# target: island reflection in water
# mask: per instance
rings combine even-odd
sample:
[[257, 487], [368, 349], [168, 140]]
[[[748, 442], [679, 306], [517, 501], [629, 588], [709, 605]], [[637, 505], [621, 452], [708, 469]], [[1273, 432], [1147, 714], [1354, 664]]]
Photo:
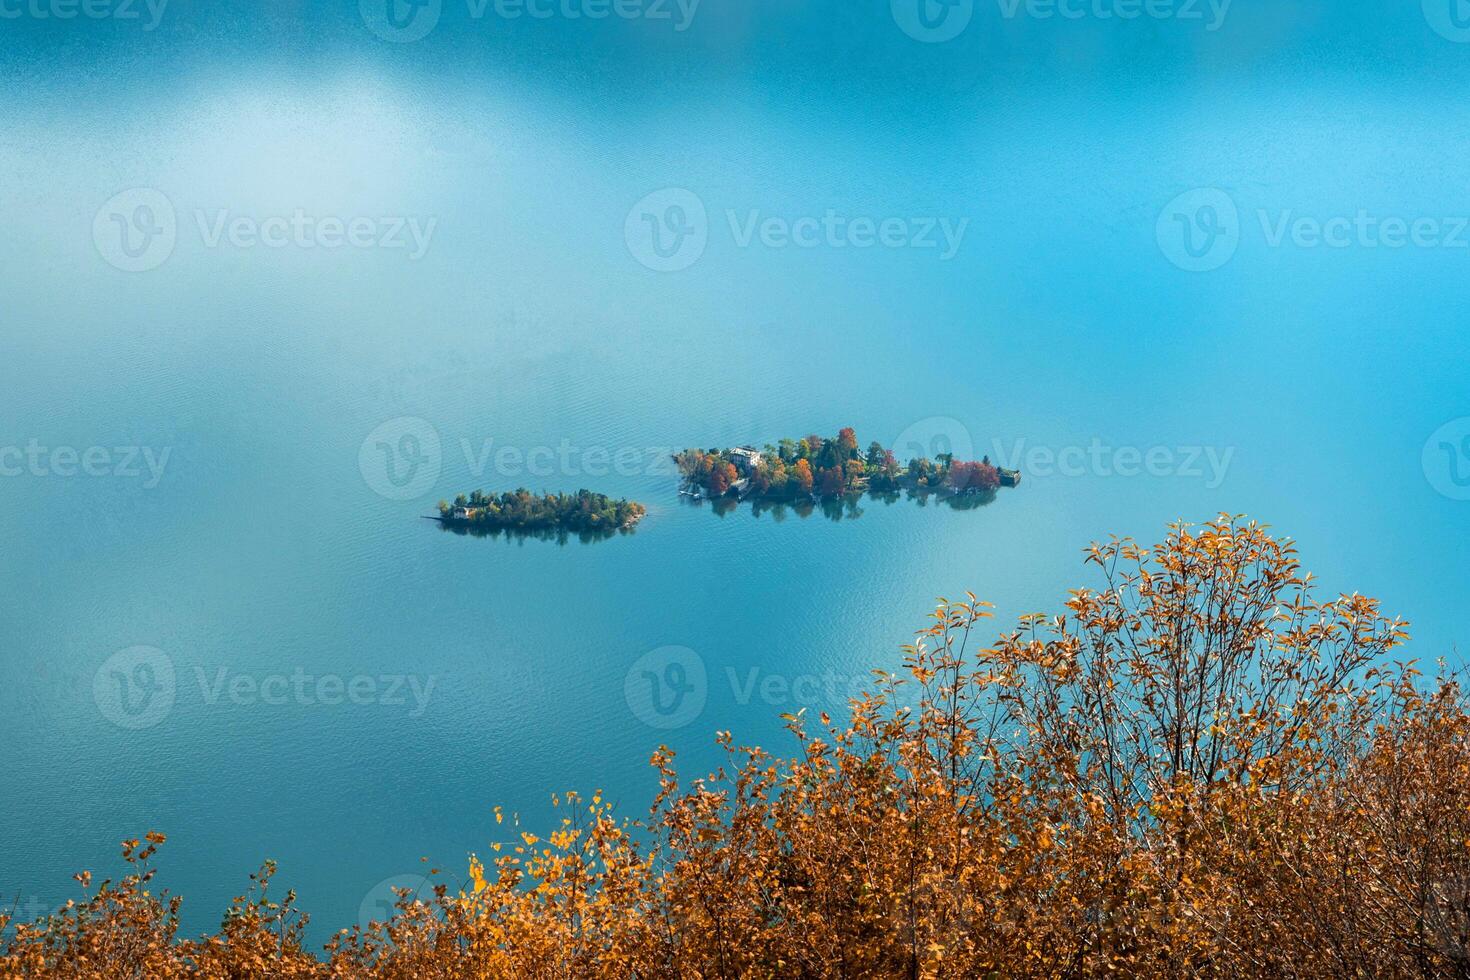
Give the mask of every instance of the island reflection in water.
[[[773, 501], [766, 499], [749, 500], [751, 515], [758, 517], [769, 512], [775, 521], [782, 521], [791, 513], [804, 520], [818, 513], [832, 521], [853, 520], [865, 514], [862, 504], [865, 497], [889, 506], [904, 498], [921, 506], [945, 506], [955, 510], [973, 510], [993, 503], [999, 494], [996, 489], [955, 493], [910, 488], [905, 490], [870, 491], [814, 500]], [[732, 496], [714, 499], [690, 497], [686, 494], [679, 497], [686, 505], [701, 508], [708, 504], [713, 512], [722, 518], [738, 510], [743, 501]]]
[[635, 534], [636, 527], [613, 527], [575, 531], [556, 527], [534, 527], [494, 526], [438, 521], [438, 526], [443, 531], [463, 536], [471, 536], [483, 538], [495, 538], [504, 537], [508, 543], [521, 543], [528, 539], [553, 542], [561, 546], [569, 544], [573, 539], [582, 544], [590, 544], [605, 541], [614, 537]]
[[[904, 500], [921, 507], [942, 506], [961, 511], [973, 510], [989, 505], [997, 499], [997, 489], [956, 493], [909, 488], [905, 490], [875, 491], [846, 494], [839, 497], [782, 501], [755, 499], [747, 501], [732, 497], [714, 499], [696, 498], [681, 494], [679, 498], [684, 505], [702, 509], [707, 505], [716, 516], [723, 518], [739, 510], [742, 503], [748, 503], [751, 516], [759, 517], [768, 513], [778, 523], [792, 514], [804, 520], [818, 514], [832, 521], [854, 520], [864, 516], [864, 498], [889, 506]], [[549, 541], [564, 546], [575, 540], [582, 544], [592, 544], [636, 533], [636, 527], [612, 527], [574, 531], [553, 527], [490, 526], [459, 522], [435, 521], [443, 532], [482, 538], [505, 538], [507, 542], [521, 543], [526, 540]]]

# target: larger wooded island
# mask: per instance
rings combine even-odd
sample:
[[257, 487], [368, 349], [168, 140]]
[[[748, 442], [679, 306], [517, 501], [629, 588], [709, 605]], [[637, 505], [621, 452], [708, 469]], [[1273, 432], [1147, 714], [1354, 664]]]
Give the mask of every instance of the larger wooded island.
[[903, 466], [891, 450], [874, 441], [863, 454], [853, 428], [842, 428], [835, 439], [811, 434], [800, 440], [787, 439], [759, 450], [749, 446], [726, 449], [687, 449], [673, 457], [685, 482], [683, 492], [694, 497], [717, 499], [729, 497], [772, 501], [827, 500], [868, 492], [882, 494], [907, 489], [913, 492], [968, 496], [990, 496], [999, 488], [1019, 486], [1021, 473], [992, 465], [987, 457], [979, 461], [956, 460], [952, 453], [937, 453], [934, 459], [916, 457]]

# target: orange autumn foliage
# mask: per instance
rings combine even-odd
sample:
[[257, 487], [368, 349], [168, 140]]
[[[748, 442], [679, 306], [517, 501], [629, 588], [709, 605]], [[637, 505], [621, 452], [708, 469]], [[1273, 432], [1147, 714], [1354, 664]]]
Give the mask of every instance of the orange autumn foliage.
[[810, 493], [813, 487], [814, 477], [810, 464], [806, 458], [800, 458], [794, 465], [794, 477], [801, 492]]
[[617, 978], [1336, 977], [1464, 977], [1470, 970], [1470, 712], [1454, 680], [1427, 681], [1391, 656], [1405, 629], [1362, 595], [1320, 597], [1289, 543], [1256, 524], [1225, 517], [1200, 527], [1175, 526], [1157, 547], [1117, 539], [1087, 550], [1103, 588], [1073, 591], [1061, 616], [1032, 616], [983, 648], [984, 603], [943, 601], [907, 653], [904, 677], [880, 674], [844, 722], [791, 716], [795, 751], [782, 757], [717, 736], [729, 759], [721, 772], [683, 784], [666, 749], [653, 755], [661, 787], [649, 820], [621, 821], [599, 797], [562, 799], [566, 819], [545, 841], [532, 835], [486, 864], [472, 858], [469, 885], [417, 899], [404, 894], [392, 921], [341, 934], [319, 960], [303, 951], [292, 896], [267, 901], [271, 866], [231, 909], [219, 934], [196, 941], [176, 937], [177, 899], [151, 895], [148, 859], [162, 837], [127, 844], [132, 875], [96, 889], [49, 920], [11, 927], [0, 947], [0, 976]]

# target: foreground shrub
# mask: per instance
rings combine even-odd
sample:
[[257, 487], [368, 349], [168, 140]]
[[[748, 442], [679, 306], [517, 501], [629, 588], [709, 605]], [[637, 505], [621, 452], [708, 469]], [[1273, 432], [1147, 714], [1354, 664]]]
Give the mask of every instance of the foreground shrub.
[[1119, 539], [1088, 549], [1102, 588], [1073, 592], [1059, 617], [1030, 616], [988, 648], [976, 634], [990, 614], [974, 597], [943, 603], [907, 653], [903, 678], [879, 674], [845, 721], [789, 716], [795, 754], [778, 758], [719, 734], [729, 761], [709, 777], [682, 784], [668, 749], [653, 755], [661, 790], [648, 820], [624, 822], [599, 798], [566, 797], [561, 827], [470, 865], [470, 885], [419, 899], [404, 894], [391, 921], [339, 934], [319, 960], [304, 953], [292, 895], [270, 902], [268, 864], [211, 938], [177, 939], [177, 898], [150, 896], [148, 860], [161, 837], [125, 845], [135, 871], [118, 886], [104, 884], [52, 918], [18, 928], [0, 950], [0, 970], [29, 976], [789, 978], [1071, 976], [1470, 976], [1470, 712], [1452, 678], [1425, 683], [1412, 665], [1391, 660], [1405, 629], [1362, 595], [1319, 597], [1290, 545], [1256, 524], [1225, 517], [1200, 527], [1178, 525], [1154, 548]]

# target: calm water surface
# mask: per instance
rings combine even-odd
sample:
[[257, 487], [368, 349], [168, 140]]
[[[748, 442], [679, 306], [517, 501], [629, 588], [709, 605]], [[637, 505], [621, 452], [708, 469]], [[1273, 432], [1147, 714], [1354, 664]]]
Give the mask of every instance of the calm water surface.
[[[870, 668], [894, 668], [937, 597], [970, 590], [997, 603], [998, 625], [1095, 581], [1079, 562], [1083, 545], [1113, 533], [1156, 538], [1169, 520], [1245, 511], [1296, 537], [1325, 590], [1373, 593], [1415, 622], [1413, 656], [1459, 660], [1470, 635], [1469, 503], [1456, 498], [1455, 450], [1440, 458], [1432, 433], [1469, 415], [1466, 249], [1272, 246], [1268, 232], [1283, 217], [1470, 215], [1464, 84], [1470, 51], [1433, 33], [1415, 6], [1238, 3], [1218, 32], [1172, 23], [1010, 21], [981, 4], [967, 33], [946, 45], [919, 44], [899, 31], [884, 4], [707, 3], [687, 32], [652, 24], [474, 21], [448, 3], [438, 30], [412, 45], [379, 41], [347, 7], [171, 9], [153, 33], [112, 23], [0, 22], [0, 214], [0, 447], [146, 447], [162, 472], [93, 476], [25, 473], [0, 478], [0, 738], [4, 744], [0, 890], [46, 906], [66, 899], [73, 870], [114, 871], [115, 841], [156, 827], [171, 836], [160, 860], [192, 931], [209, 928], [261, 858], [274, 857], [324, 939], [430, 860], [454, 873], [497, 838], [493, 804], [545, 825], [551, 791], [600, 788], [640, 815], [656, 787], [647, 756], [666, 741], [691, 775], [717, 763], [712, 732], [783, 747], [779, 712], [833, 707]], [[863, 440], [943, 445], [1043, 465], [992, 505], [969, 511], [869, 500], [841, 516], [712, 511], [682, 503], [662, 455], [674, 447], [758, 443], [849, 425]], [[440, 496], [521, 485], [540, 490], [596, 489], [645, 501], [650, 513], [636, 533], [593, 544], [459, 537], [420, 519]], [[314, 216], [435, 219], [426, 251], [210, 245], [221, 215], [259, 220], [300, 210]], [[751, 220], [822, 218], [829, 209], [851, 217], [967, 221], [958, 250], [742, 244]], [[107, 200], [138, 186], [163, 192], [177, 214], [177, 246], [158, 268], [130, 274], [105, 261], [92, 227]], [[1160, 214], [1194, 188], [1222, 191], [1239, 210], [1238, 249], [1220, 269], [1186, 272], [1159, 243]], [[668, 187], [690, 192], [706, 210], [704, 254], [679, 272], [651, 271], [624, 234], [637, 202]], [[1167, 451], [1153, 474], [1117, 475], [1114, 463], [1046, 476], [1045, 458], [1094, 446]], [[439, 439], [413, 457], [440, 472], [404, 500], [376, 443], [422, 430]], [[117, 669], [128, 684], [174, 678], [172, 707], [117, 701]], [[642, 694], [651, 676], [692, 684], [705, 681], [667, 717]], [[540, 448], [557, 462], [536, 474], [504, 461]]]

